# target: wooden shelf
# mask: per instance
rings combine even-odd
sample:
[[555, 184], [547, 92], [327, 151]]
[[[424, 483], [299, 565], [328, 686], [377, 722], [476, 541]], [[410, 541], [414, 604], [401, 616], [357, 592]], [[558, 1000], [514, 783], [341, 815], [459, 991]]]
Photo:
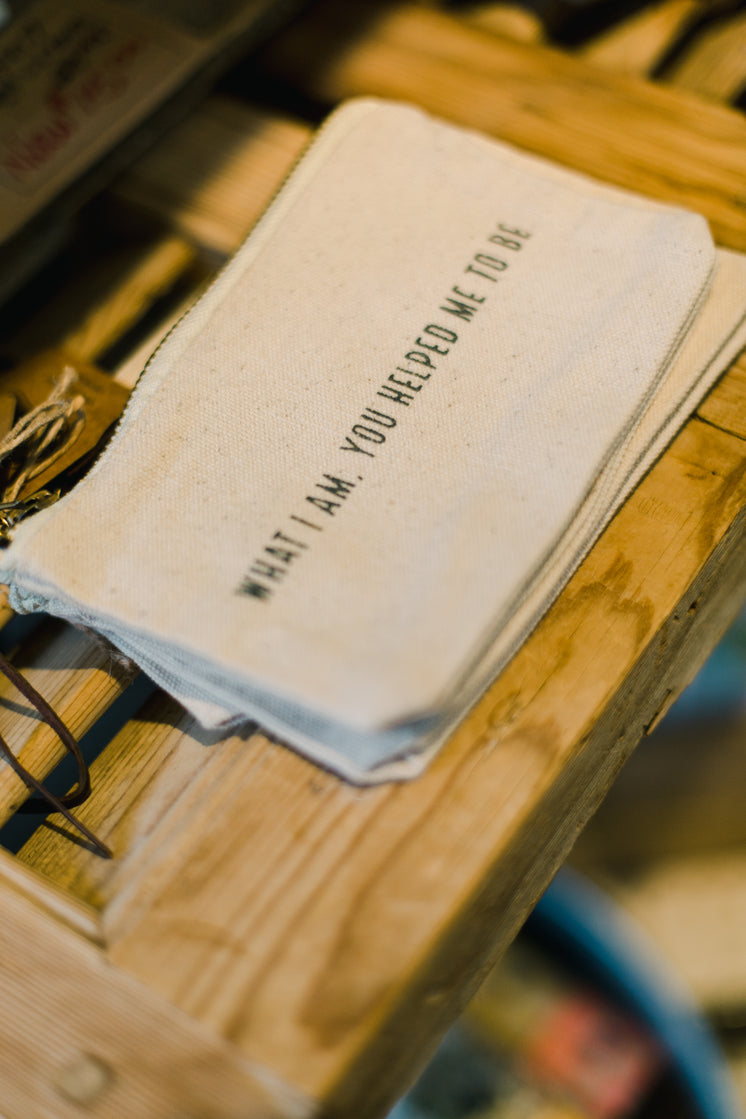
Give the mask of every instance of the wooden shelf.
[[[258, 730], [220, 740], [201, 731], [175, 703], [158, 692], [113, 736], [92, 766], [93, 794], [79, 814], [115, 850], [112, 862], [101, 860], [52, 818], [17, 853], [0, 857], [3, 957], [0, 973], [0, 1076], [6, 1119], [205, 1116], [218, 1119], [319, 1114], [360, 1119], [384, 1115], [524, 920], [632, 749], [691, 678], [742, 605], [746, 589], [746, 362], [728, 372], [624, 506], [538, 628], [418, 781], [361, 790], [322, 772]], [[505, 38], [424, 7], [395, 5], [359, 28], [349, 25], [349, 5], [319, 4], [260, 59], [265, 72], [324, 102], [364, 92], [403, 99], [600, 177], [701, 211], [721, 244], [746, 250], [746, 121], [738, 111], [532, 43]], [[256, 220], [310, 134], [310, 126], [216, 94], [127, 172], [97, 203], [98, 221], [148, 216], [148, 242], [116, 259], [114, 282], [102, 287], [86, 269], [7, 338], [19, 357], [34, 350], [34, 324], [56, 327], [55, 343], [89, 359], [127, 338], [136, 354], [157, 336]], [[79, 733], [93, 727], [127, 685], [129, 673], [89, 636], [46, 620], [13, 658]], [[0, 686], [0, 729], [26, 765], [41, 777], [60, 760], [51, 734], [18, 708], [10, 687]], [[7, 819], [27, 792], [5, 765], [0, 768], [0, 804]], [[135, 363], [124, 354], [116, 367], [130, 383]]]

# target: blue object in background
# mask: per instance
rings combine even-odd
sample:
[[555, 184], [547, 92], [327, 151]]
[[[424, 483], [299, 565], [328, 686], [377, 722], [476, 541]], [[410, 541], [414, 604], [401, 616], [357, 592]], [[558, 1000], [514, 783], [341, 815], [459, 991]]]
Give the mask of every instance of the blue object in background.
[[[549, 963], [562, 965], [586, 987], [604, 993], [611, 1003], [624, 1009], [649, 1030], [668, 1058], [667, 1080], [675, 1081], [677, 1095], [687, 1102], [686, 1112], [702, 1119], [743, 1119], [725, 1061], [711, 1030], [671, 970], [633, 922], [602, 891], [572, 871], [562, 870], [539, 902], [520, 936], [542, 951]], [[445, 1038], [429, 1067], [436, 1075], [437, 1098], [421, 1087], [428, 1081], [428, 1071], [419, 1086], [401, 1100], [389, 1114], [389, 1119], [432, 1119], [433, 1115], [465, 1116], [482, 1111], [493, 1095], [492, 1070], [497, 1070], [499, 1057], [480, 1052], [457, 1025]], [[661, 1109], [660, 1115], [670, 1119], [671, 1111]], [[652, 1108], [644, 1114], [657, 1114]]]
[[538, 904], [526, 928], [557, 950], [566, 951], [583, 975], [595, 980], [627, 1006], [650, 1028], [669, 1055], [676, 1075], [698, 1107], [703, 1119], [743, 1119], [724, 1058], [713, 1034], [694, 1003], [665, 962], [626, 914], [599, 889], [574, 872], [564, 869], [557, 876]]

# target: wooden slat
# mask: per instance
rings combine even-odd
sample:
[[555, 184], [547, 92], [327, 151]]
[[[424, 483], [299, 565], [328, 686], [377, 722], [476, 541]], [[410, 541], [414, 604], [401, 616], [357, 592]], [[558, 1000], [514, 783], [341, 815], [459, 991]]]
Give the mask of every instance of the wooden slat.
[[692, 853], [681, 859], [647, 860], [628, 881], [609, 879], [610, 888], [634, 919], [638, 921], [702, 1007], [722, 1017], [741, 1015], [746, 1004], [746, 956], [743, 950], [743, 937], [746, 926], [746, 853], [742, 846], [719, 851]]
[[487, 2], [468, 4], [459, 12], [459, 16], [468, 23], [484, 30], [527, 43], [540, 43], [544, 37], [543, 25], [537, 15], [524, 6], [508, 3], [493, 3]]
[[308, 1104], [273, 1078], [250, 1066], [235, 1047], [225, 1043], [115, 968], [100, 950], [60, 923], [9, 884], [0, 884], [0, 952], [4, 961], [0, 972], [0, 1076], [3, 1116], [7, 1119], [155, 1119], [196, 1116], [224, 1119], [298, 1119], [309, 1114]]
[[[94, 820], [115, 854], [114, 861], [80, 859], [80, 851], [70, 845], [70, 833], [63, 820], [61, 830], [40, 827], [19, 853], [18, 860], [35, 868], [71, 894], [98, 909], [107, 908], [107, 924], [116, 924], [116, 910], [134, 906], [132, 895], [138, 891], [149, 894], [143, 885], [152, 865], [157, 864], [165, 851], [169, 859], [174, 858], [171, 838], [175, 819], [188, 822], [195, 807], [193, 782], [199, 785], [198, 798], [205, 794], [205, 781], [220, 799], [224, 790], [221, 779], [230, 787], [229, 771], [235, 760], [243, 761], [247, 755], [243, 738], [222, 740], [199, 729], [176, 703], [159, 693], [125, 726], [90, 767], [94, 795], [78, 813], [89, 821]], [[157, 887], [158, 869], [154, 873]]]
[[20, 361], [44, 349], [56, 347], [63, 349], [74, 359], [94, 361], [149, 309], [155, 300], [172, 286], [195, 260], [195, 250], [185, 240], [173, 235], [165, 235], [110, 249], [75, 277], [28, 322], [4, 339], [4, 348]]
[[[513, 934], [639, 737], [689, 679], [737, 610], [746, 589], [746, 442], [693, 419], [617, 517], [541, 625], [422, 778], [408, 785], [356, 791], [259, 736], [212, 746], [148, 718], [126, 729], [99, 763], [96, 785], [110, 790], [80, 813], [114, 842], [118, 861], [107, 865], [56, 837], [30, 843], [23, 857], [101, 907], [111, 958], [313, 1097], [324, 1099], [331, 1115], [379, 1116], [402, 1088], [416, 1054], [424, 1054]], [[125, 759], [134, 750], [132, 774]]]
[[665, 71], [665, 80], [676, 86], [716, 100], [730, 101], [746, 88], [746, 12], [741, 12], [728, 19], [724, 19], [705, 29], [674, 64]]
[[[4, 339], [4, 350], [20, 362], [48, 348], [57, 347], [73, 360], [94, 361], [110, 346], [119, 339], [192, 264], [195, 258], [195, 250], [182, 239], [175, 236], [156, 238], [148, 245], [121, 249], [108, 255], [94, 268], [77, 277], [43, 307], [43, 312]], [[0, 629], [13, 617], [4, 588], [0, 587]]]
[[201, 275], [195, 270], [192, 275], [195, 284], [182, 298], [169, 308], [167, 315], [151, 330], [147, 332], [121, 362], [117, 364], [114, 374], [114, 380], [130, 389], [134, 388], [148, 361], [161, 341], [169, 331], [190, 308], [213, 277], [215, 272], [211, 269], [205, 268]]
[[[14, 663], [57, 712], [75, 736], [82, 736], [121, 693], [132, 678], [133, 671], [125, 667], [89, 635], [58, 623], [49, 623], [39, 635], [15, 655]], [[0, 732], [23, 765], [41, 781], [65, 755], [65, 750], [57, 736], [4, 677], [0, 680]], [[0, 821], [6, 820], [29, 795], [27, 787], [4, 760], [0, 760]]]
[[694, 17], [705, 9], [708, 0], [663, 0], [644, 8], [634, 16], [612, 26], [609, 30], [593, 39], [578, 52], [588, 62], [605, 67], [617, 73], [645, 76], [650, 73], [689, 25]]
[[166, 236], [154, 243], [128, 269], [116, 268], [116, 288], [108, 298], [96, 300], [79, 322], [65, 330], [61, 344], [65, 351], [84, 360], [94, 360], [111, 346], [146, 312], [159, 296], [169, 289], [195, 260], [194, 249], [180, 237]]
[[743, 203], [743, 183], [746, 178], [746, 120], [740, 113], [631, 77], [617, 76], [556, 51], [505, 40], [468, 27], [445, 15], [412, 5], [384, 16], [362, 37], [343, 33], [352, 11], [328, 0], [276, 41], [265, 57], [266, 66], [330, 103], [349, 96], [367, 94], [413, 101], [437, 115], [483, 131], [610, 182], [695, 209], [709, 218], [716, 239], [724, 245], [746, 250], [746, 219]]
[[[155, 153], [136, 164], [123, 183], [120, 196], [150, 211], [150, 217], [169, 215], [173, 226], [201, 239], [211, 248], [234, 249], [264, 208], [310, 135], [309, 128], [244, 107], [226, 98], [215, 98], [171, 135]], [[57, 343], [74, 357], [91, 360], [112, 345], [193, 262], [194, 250], [178, 235], [157, 239], [149, 249], [138, 248], [134, 255], [125, 250], [103, 260], [99, 270], [85, 276], [46, 310], [41, 338], [31, 325], [13, 339], [17, 349], [32, 351], [35, 345]], [[68, 631], [51, 654], [55, 680], [30, 665], [27, 674], [76, 734], [84, 734], [120, 693], [129, 676], [117, 669], [110, 675], [111, 657], [87, 639]], [[65, 754], [56, 736], [33, 716], [1, 720], [6, 729], [9, 743], [25, 766], [42, 780]], [[28, 789], [6, 764], [0, 764], [0, 820], [6, 819], [29, 794]], [[169, 324], [165, 322], [134, 360], [132, 383], [150, 351]], [[4, 624], [12, 614], [3, 600], [0, 604], [0, 625]], [[14, 698], [10, 684], [0, 684], [0, 697]]]
[[234, 251], [262, 212], [311, 136], [311, 129], [303, 124], [252, 108], [231, 98], [215, 96], [207, 101], [129, 170], [113, 188], [114, 195], [155, 214], [173, 229], [204, 246], [226, 253]]
[[746, 355], [742, 355], [739, 359], [713, 389], [698, 408], [698, 414], [707, 421], [725, 430], [746, 438]]

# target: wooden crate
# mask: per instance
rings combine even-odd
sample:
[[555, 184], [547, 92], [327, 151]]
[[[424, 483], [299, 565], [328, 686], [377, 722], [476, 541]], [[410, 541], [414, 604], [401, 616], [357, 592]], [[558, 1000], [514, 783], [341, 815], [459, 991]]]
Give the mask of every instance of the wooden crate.
[[[746, 362], [732, 367], [624, 506], [533, 635], [480, 701], [423, 777], [410, 784], [359, 790], [323, 772], [255, 729], [220, 740], [201, 731], [173, 701], [155, 692], [111, 736], [92, 767], [93, 794], [79, 814], [114, 849], [114, 860], [102, 860], [53, 816], [14, 855], [0, 851], [3, 951], [0, 972], [0, 1108], [7, 1119], [117, 1117], [381, 1116], [394, 1101], [527, 915], [640, 736], [649, 732], [702, 662], [742, 604], [746, 587]], [[647, 35], [628, 25], [572, 57], [543, 45], [522, 17], [497, 4], [466, 21], [418, 5], [314, 5], [308, 18], [263, 53], [266, 82], [281, 80], [316, 104], [364, 92], [404, 99], [606, 180], [701, 210], [720, 244], [746, 250], [746, 122], [740, 113], [685, 90], [642, 78], [697, 6], [668, 2], [648, 13]], [[253, 107], [235, 95], [214, 95], [101, 197], [82, 220], [125, 231], [121, 244], [91, 258], [6, 335], [6, 350], [19, 359], [53, 343], [79, 359], [107, 361], [129, 384], [158, 336], [253, 224], [311, 133], [311, 126]], [[103, 726], [104, 714], [133, 695], [129, 673], [88, 635], [47, 619], [15, 647], [14, 660], [79, 736]], [[0, 729], [24, 764], [40, 777], [54, 770], [62, 751], [53, 735], [1, 685]], [[0, 803], [8, 820], [28, 793], [15, 773], [1, 766]]]

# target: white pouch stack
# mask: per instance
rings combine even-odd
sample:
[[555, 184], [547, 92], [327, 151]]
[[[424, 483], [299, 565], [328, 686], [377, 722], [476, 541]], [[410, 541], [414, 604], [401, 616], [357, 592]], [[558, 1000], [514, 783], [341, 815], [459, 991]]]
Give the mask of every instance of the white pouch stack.
[[153, 356], [106, 453], [70, 495], [21, 525], [0, 569], [16, 609], [48, 611], [99, 630], [209, 726], [254, 719], [321, 763], [358, 782], [415, 775], [545, 611], [619, 505], [746, 340], [746, 264], [738, 254], [717, 253], [702, 217], [616, 191], [405, 107], [366, 99], [348, 103], [331, 117], [251, 237]]

